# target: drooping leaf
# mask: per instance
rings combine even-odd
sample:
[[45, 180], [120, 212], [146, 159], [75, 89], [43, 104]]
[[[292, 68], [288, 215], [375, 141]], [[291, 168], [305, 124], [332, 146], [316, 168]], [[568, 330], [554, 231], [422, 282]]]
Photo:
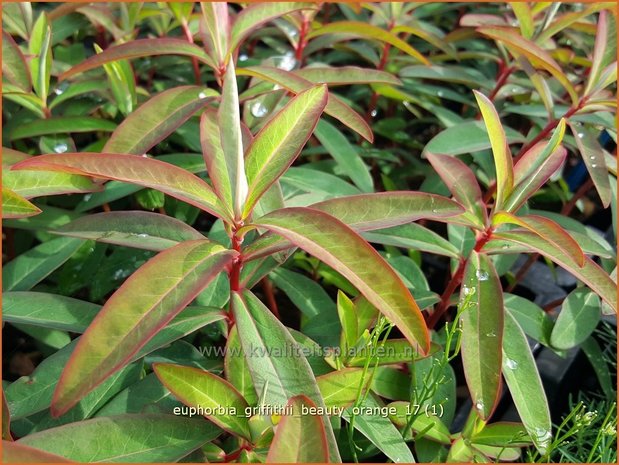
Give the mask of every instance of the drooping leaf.
[[509, 196], [513, 188], [514, 178], [512, 156], [507, 141], [506, 136], [497, 112], [492, 102], [485, 96], [478, 91], [474, 91], [475, 96], [483, 118], [486, 127], [492, 150], [496, 169], [496, 177], [497, 191], [496, 196], [495, 209], [498, 210], [502, 208], [505, 198]]
[[502, 371], [520, 417], [526, 429], [537, 448], [543, 454], [552, 439], [551, 429], [552, 425], [547, 401], [543, 386], [530, 348], [526, 337], [516, 321], [510, 313], [506, 313], [504, 322], [505, 326], [502, 347]]
[[138, 39], [122, 44], [113, 46], [104, 50], [100, 53], [92, 56], [84, 61], [64, 72], [60, 75], [59, 80], [64, 80], [76, 74], [101, 66], [105, 63], [123, 59], [129, 59], [162, 55], [179, 55], [197, 58], [200, 61], [214, 68], [216, 67], [210, 57], [205, 53], [203, 49], [184, 40], [172, 38], [160, 38], [154, 39], [151, 38], [147, 39]]
[[102, 417], [68, 424], [29, 435], [19, 440], [17, 444], [37, 448], [79, 462], [149, 462], [153, 463], [177, 461], [205, 443], [217, 437], [221, 431], [217, 427], [203, 419], [186, 418], [181, 416], [160, 414], [128, 414], [111, 417]]
[[[305, 395], [320, 408], [325, 406], [320, 394], [316, 381], [309, 364], [301, 351], [292, 350], [292, 356], [288, 356], [292, 347], [299, 347], [288, 331], [274, 315], [249, 290], [242, 293], [232, 292], [231, 304], [246, 359], [256, 390], [264, 396], [264, 402], [270, 405], [285, 406], [290, 398], [300, 395]], [[340, 458], [335, 439], [328, 417], [323, 416], [321, 421], [324, 425], [328, 446], [330, 462], [340, 462]], [[278, 353], [285, 356], [272, 356]]]
[[235, 253], [206, 240], [184, 242], [162, 252], [150, 260], [128, 279], [106, 303], [96, 318], [81, 338], [60, 379], [53, 397], [51, 411], [54, 416], [61, 415], [108, 376], [123, 366], [163, 327], [191, 301], [233, 258]]
[[41, 213], [40, 209], [26, 199], [7, 188], [3, 186], [2, 189], [2, 219], [21, 218], [26, 218]]
[[155, 213], [140, 211], [119, 211], [117, 212], [105, 212], [81, 217], [52, 231], [53, 233], [61, 235], [138, 248], [157, 251], [161, 251], [185, 241], [204, 239], [203, 235], [188, 225], [181, 221], [171, 217]]
[[173, 165], [152, 158], [123, 154], [113, 154], [87, 153], [74, 153], [54, 154], [37, 156], [14, 165], [12, 169], [21, 169], [51, 171], [59, 171], [127, 182], [159, 190], [165, 193], [211, 213], [219, 217], [227, 217], [216, 195], [208, 184], [189, 172]]
[[423, 354], [429, 350], [429, 338], [421, 312], [409, 292], [396, 274], [374, 249], [342, 222], [327, 214], [312, 209], [296, 207], [283, 209], [273, 212], [257, 220], [256, 224], [282, 236], [335, 269], [355, 285], [367, 299], [389, 318], [409, 341], [415, 347]]
[[364, 38], [379, 41], [390, 44], [426, 65], [430, 65], [428, 59], [407, 43], [392, 33], [373, 25], [364, 22], [348, 21], [339, 21], [330, 23], [314, 29], [307, 35], [308, 39], [321, 36], [328, 34], [346, 34], [347, 37], [356, 38]]
[[501, 381], [501, 346], [503, 338], [503, 295], [500, 281], [488, 256], [473, 252], [466, 266], [462, 283], [460, 299], [465, 302], [469, 301], [470, 306], [463, 311], [461, 319], [462, 323], [462, 344], [461, 351], [465, 375], [475, 410], [483, 420], [489, 418], [495, 408], [499, 398]]
[[11, 35], [3, 31], [2, 34], [2, 74], [4, 78], [20, 89], [25, 92], [29, 92], [31, 88], [31, 80], [29, 71], [23, 54]]
[[86, 177], [63, 173], [59, 173], [20, 171], [3, 170], [2, 175], [2, 182], [3, 186], [28, 199], [41, 196], [50, 195], [93, 192], [102, 189]]
[[[275, 67], [259, 66], [254, 66], [250, 67], [237, 69], [237, 75], [242, 75], [251, 76], [277, 84], [289, 91], [297, 94], [314, 86], [312, 82], [300, 77], [295, 74]], [[323, 111], [338, 120], [343, 124], [356, 132], [369, 142], [373, 142], [373, 137], [372, 130], [364, 119], [349, 106], [333, 94], [329, 92], [327, 104]]]
[[196, 112], [205, 106], [217, 95], [215, 91], [197, 86], [178, 86], [164, 91], [150, 98], [132, 113], [116, 128], [101, 151], [105, 153], [133, 154], [140, 155], [145, 153], [172, 133]]
[[245, 415], [245, 409], [248, 405], [240, 393], [227, 381], [220, 377], [197, 368], [161, 363], [157, 363], [153, 365], [153, 370], [160, 380], [174, 395], [178, 399], [190, 407], [201, 407], [206, 410], [218, 411], [221, 407], [223, 414], [204, 415], [214, 423], [225, 430], [251, 441], [248, 419]]
[[582, 287], [574, 290], [566, 297], [562, 305], [561, 310], [553, 328], [550, 338], [550, 342], [552, 346], [558, 349], [565, 350], [570, 349], [583, 343], [591, 334], [595, 329], [599, 323], [601, 315], [601, 305], [599, 297], [587, 289]]
[[117, 127], [115, 123], [104, 119], [86, 116], [58, 116], [45, 119], [31, 121], [20, 125], [12, 130], [9, 135], [9, 140], [13, 141], [25, 138], [35, 137], [52, 134], [73, 133], [100, 131], [111, 132]]
[[256, 136], [246, 153], [245, 164], [249, 189], [243, 217], [247, 217], [258, 200], [275, 181], [280, 177], [296, 158], [311, 135], [327, 102], [327, 88], [323, 85], [300, 93], [289, 102]]
[[32, 447], [27, 446], [20, 443], [11, 442], [2, 440], [2, 449], [3, 455], [2, 457], [3, 463], [71, 463], [72, 461], [58, 455], [54, 454]]
[[303, 408], [307, 409], [317, 407], [308, 396], [300, 395], [290, 399], [286, 407], [292, 410], [292, 415], [285, 415], [278, 425], [266, 459], [270, 463], [325, 463], [329, 461], [329, 448], [324, 424], [317, 415], [303, 414]]

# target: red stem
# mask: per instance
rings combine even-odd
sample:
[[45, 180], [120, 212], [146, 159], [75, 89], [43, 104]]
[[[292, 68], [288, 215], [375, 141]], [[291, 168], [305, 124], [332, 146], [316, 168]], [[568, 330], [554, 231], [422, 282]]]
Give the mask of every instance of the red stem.
[[264, 292], [270, 309], [273, 314], [281, 321], [281, 317], [278, 308], [273, 289], [271, 282], [268, 277], [264, 277], [261, 281]]
[[[192, 57], [192, 62], [195, 80], [197, 85], [201, 85], [201, 76], [198, 61], [196, 57]], [[182, 24], [182, 28], [187, 39], [189, 43], [194, 44], [194, 40], [188, 25], [186, 21], [183, 20]]]
[[515, 71], [516, 67], [505, 67], [500, 73], [495, 86], [491, 92], [488, 97], [492, 102], [500, 90], [505, 84], [511, 74]]
[[[391, 49], [391, 44], [385, 43], [382, 51], [381, 58], [377, 66], [376, 70], [382, 71], [386, 67], [390, 49]], [[369, 123], [373, 116], [372, 114], [376, 108], [377, 103], [378, 99], [378, 94], [375, 92], [373, 92], [369, 103], [368, 108], [365, 119]], [[395, 24], [394, 20], [391, 20], [388, 25], [387, 30], [391, 31]]]
[[308, 20], [304, 15], [299, 34], [299, 39], [295, 53], [295, 57], [301, 66], [303, 63], [303, 54], [304, 50], [307, 45], [308, 41], [306, 37], [309, 27], [309, 22]]

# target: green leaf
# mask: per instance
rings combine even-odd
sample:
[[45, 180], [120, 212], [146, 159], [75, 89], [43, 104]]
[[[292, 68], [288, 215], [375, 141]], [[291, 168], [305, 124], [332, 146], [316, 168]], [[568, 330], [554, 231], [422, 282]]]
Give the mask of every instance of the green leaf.
[[60, 171], [127, 182], [159, 190], [171, 196], [209, 212], [219, 217], [227, 217], [216, 195], [208, 184], [201, 179], [185, 170], [170, 164], [152, 158], [123, 154], [85, 153], [74, 153], [54, 154], [37, 156], [14, 165], [12, 169], [24, 169], [50, 171]]
[[2, 296], [3, 302], [3, 320], [10, 323], [18, 323], [39, 326], [61, 330], [82, 333], [99, 311], [100, 306], [92, 303], [60, 295], [38, 292], [4, 292]]
[[[451, 439], [450, 434], [448, 429], [438, 416], [432, 415], [426, 415], [422, 408], [412, 423], [412, 430], [417, 433], [424, 433], [415, 435], [415, 442], [423, 437], [443, 444], [451, 444]], [[388, 405], [396, 410], [396, 415], [389, 415], [395, 425], [400, 428], [404, 428], [410, 418], [417, 409], [416, 405], [411, 406], [409, 402], [397, 401]]]
[[[372, 357], [372, 362], [381, 365], [391, 365], [401, 363], [407, 363], [416, 360], [420, 360], [423, 356], [414, 349], [406, 339], [389, 339], [383, 342], [375, 349], [365, 346], [361, 346], [351, 347], [347, 354], [349, 358], [345, 361], [346, 366], [357, 367], [363, 367], [368, 357]], [[429, 352], [436, 352], [438, 346], [432, 344]]]
[[150, 38], [134, 40], [123, 44], [112, 46], [80, 63], [61, 74], [59, 78], [60, 81], [65, 80], [71, 76], [80, 73], [99, 67], [106, 63], [124, 59], [129, 59], [162, 55], [179, 55], [197, 58], [200, 61], [214, 68], [216, 67], [212, 59], [205, 53], [203, 49], [184, 40], [171, 38]]
[[322, 83], [326, 83], [330, 86], [339, 85], [362, 84], [380, 83], [394, 85], [402, 85], [401, 81], [396, 77], [390, 73], [383, 71], [367, 68], [362, 68], [354, 66], [331, 67], [321, 66], [312, 66], [299, 69], [294, 72], [297, 75], [316, 84]]
[[532, 353], [525, 335], [512, 315], [507, 312], [504, 322], [505, 326], [502, 347], [502, 371], [520, 418], [534, 443], [540, 452], [544, 454], [552, 438], [552, 424], [545, 393]]
[[49, 195], [92, 192], [102, 189], [87, 177], [63, 173], [59, 173], [20, 171], [3, 170], [2, 175], [2, 180], [3, 186], [11, 190], [17, 194], [26, 198], [30, 198]]
[[344, 359], [346, 359], [350, 349], [354, 348], [359, 338], [358, 329], [357, 317], [354, 303], [340, 290], [338, 290], [337, 301], [337, 309], [338, 315], [342, 328], [340, 347], [345, 351]]
[[[111, 90], [119, 110], [125, 116], [130, 114], [133, 110], [137, 103], [136, 82], [136, 78], [132, 68], [128, 60], [119, 60], [114, 62], [110, 62], [103, 65], [104, 70], [107, 75]], [[94, 44], [95, 51], [100, 54], [102, 49], [96, 44]]]
[[71, 238], [57, 238], [45, 242], [38, 245], [25, 252], [3, 266], [2, 275], [3, 291], [28, 291], [64, 263], [81, 247], [84, 242], [83, 240]]
[[31, 80], [29, 71], [24, 57], [20, 49], [10, 34], [2, 31], [2, 76], [19, 89], [27, 93], [31, 91]]
[[[295, 74], [278, 68], [261, 66], [255, 66], [253, 67], [241, 68], [237, 69], [237, 75], [242, 75], [251, 76], [277, 84], [289, 91], [297, 94], [314, 86], [312, 82], [302, 78]], [[372, 130], [364, 119], [349, 106], [333, 94], [329, 93], [326, 107], [324, 108], [324, 112], [338, 120], [343, 124], [356, 132], [369, 142], [373, 141]]]
[[[284, 406], [292, 396], [305, 395], [319, 407], [325, 407], [309, 363], [300, 350], [293, 350], [299, 347], [289, 332], [262, 302], [249, 291], [242, 293], [232, 292], [231, 304], [245, 356], [257, 393], [262, 393], [264, 403], [275, 406]], [[329, 462], [340, 462], [340, 457], [328, 416], [321, 416], [326, 432], [329, 451]]]
[[13, 141], [25, 138], [35, 137], [52, 134], [72, 133], [76, 133], [100, 131], [110, 132], [115, 130], [116, 124], [110, 121], [99, 118], [84, 116], [60, 116], [37, 120], [21, 124], [10, 131], [9, 140]]
[[542, 69], [550, 73], [564, 88], [568, 93], [573, 104], [578, 103], [578, 95], [573, 86], [559, 65], [551, 56], [548, 52], [535, 43], [521, 36], [512, 28], [486, 27], [477, 28], [477, 31], [486, 36], [503, 43], [510, 52], [516, 56], [524, 55], [536, 69]]
[[203, 419], [191, 419], [173, 415], [155, 414], [127, 415], [104, 417], [72, 423], [29, 435], [19, 440], [18, 444], [37, 448], [79, 462], [148, 462], [152, 463], [177, 461], [205, 443], [217, 437], [220, 433], [219, 429]]
[[308, 2], [276, 2], [274, 3], [262, 3], [250, 4], [243, 9], [236, 17], [233, 24], [230, 35], [230, 45], [228, 50], [228, 54], [233, 54], [241, 43], [251, 34], [266, 23], [272, 20], [298, 10], [316, 9], [316, 5]]
[[393, 322], [414, 347], [424, 354], [429, 350], [429, 338], [423, 317], [417, 305], [409, 292], [395, 272], [373, 248], [351, 229], [337, 219], [317, 210], [297, 207], [278, 210], [256, 220], [257, 226], [266, 228], [284, 237], [333, 268], [340, 273], [359, 289], [364, 296]]
[[184, 242], [162, 252], [150, 260], [128, 279], [107, 301], [95, 320], [81, 338], [58, 382], [51, 409], [53, 415], [58, 416], [65, 412], [82, 397], [93, 389], [108, 376], [129, 362], [132, 356], [177, 314], [231, 262], [235, 254], [206, 240]]
[[550, 342], [553, 347], [562, 350], [570, 349], [579, 345], [587, 339], [595, 329], [600, 321], [601, 313], [601, 305], [599, 297], [586, 288], [577, 288], [568, 295], [564, 301], [550, 336]]
[[[364, 380], [364, 370], [361, 368], [347, 368], [340, 370], [331, 372], [323, 375], [316, 378], [321, 394], [327, 407], [333, 406], [343, 408], [352, 405], [357, 399], [360, 393], [363, 396], [371, 379], [371, 373], [366, 373]], [[363, 387], [360, 392], [361, 385]]]
[[529, 300], [519, 296], [505, 293], [504, 296], [504, 303], [506, 311], [515, 319], [526, 335], [545, 345], [550, 345], [550, 336], [554, 323], [548, 314], [540, 307]]
[[331, 298], [319, 283], [304, 275], [280, 267], [272, 271], [269, 276], [275, 285], [284, 292], [296, 307], [309, 317], [323, 313], [335, 311], [335, 304]]
[[[466, 122], [449, 127], [438, 134], [428, 142], [423, 151], [424, 155], [428, 153], [451, 155], [469, 154], [491, 148], [491, 144], [484, 124], [480, 121], [466, 121]], [[505, 126], [504, 129], [508, 144], [524, 142], [525, 138], [518, 132]]]
[[206, 105], [217, 95], [215, 91], [197, 86], [179, 86], [162, 92], [151, 98], [144, 103], [131, 114], [116, 128], [103, 148], [102, 152], [111, 153], [144, 154], [171, 134], [195, 113]]
[[452, 82], [466, 85], [472, 88], [482, 87], [483, 88], [492, 89], [494, 82], [490, 80], [482, 73], [476, 69], [471, 67], [449, 65], [443, 66], [435, 65], [429, 66], [413, 65], [404, 67], [400, 70], [399, 75], [402, 78], [410, 78], [436, 80], [442, 83], [447, 82]]
[[222, 413], [205, 414], [206, 417], [218, 426], [227, 431], [240, 436], [251, 441], [248, 420], [245, 414], [245, 409], [248, 405], [244, 398], [229, 382], [215, 375], [197, 368], [169, 364], [157, 363], [153, 365], [153, 370], [163, 384], [171, 391], [174, 396], [185, 404], [191, 407], [201, 408], [215, 412], [221, 411]]
[[516, 447], [530, 446], [532, 442], [527, 431], [521, 423], [501, 422], [496, 422], [485, 426], [480, 431], [474, 432], [470, 439], [472, 443], [476, 444], [500, 447], [505, 447], [509, 446]]
[[327, 89], [324, 85], [301, 92], [295, 97], [258, 133], [247, 151], [245, 159], [245, 166], [249, 188], [247, 199], [244, 210], [244, 218], [249, 215], [258, 200], [266, 191], [286, 170], [296, 158], [311, 135], [327, 102]]
[[[597, 23], [597, 29], [591, 66], [584, 95], [589, 95], [591, 90], [599, 83], [603, 68], [610, 63], [604, 62], [607, 48], [613, 47], [613, 45], [610, 41], [611, 39], [609, 35], [608, 13], [604, 10], [600, 12]], [[612, 56], [616, 56], [616, 50], [612, 55]]]
[[354, 184], [363, 192], [374, 192], [373, 180], [369, 169], [355, 149], [342, 133], [334, 126], [322, 119], [317, 125], [315, 135], [324, 147], [332, 156], [345, 174], [350, 177]]
[[30, 69], [33, 87], [37, 95], [41, 98], [45, 105], [49, 91], [49, 87], [52, 63], [52, 50], [51, 46], [52, 32], [46, 13], [42, 12], [37, 19], [33, 27], [28, 45], [29, 54], [33, 56], [30, 61]]
[[63, 457], [38, 449], [24, 445], [20, 443], [6, 441], [2, 440], [2, 457], [3, 463], [71, 463], [71, 461]]
[[522, 36], [526, 39], [531, 39], [535, 31], [535, 27], [533, 15], [530, 7], [528, 3], [512, 3], [510, 5], [514, 12], [518, 20], [519, 26]]
[[523, 245], [530, 251], [538, 252], [564, 268], [577, 278], [585, 283], [591, 289], [595, 292], [616, 312], [617, 308], [617, 284], [601, 267], [588, 257], [585, 257], [585, 263], [583, 267], [578, 267], [573, 265], [573, 261], [559, 249], [530, 231], [511, 231], [507, 232], [494, 233], [492, 238], [500, 240], [505, 240]]
[[10, 429], [10, 423], [11, 419], [7, 401], [4, 392], [4, 385], [2, 388], [2, 440], [12, 441]]
[[573, 134], [579, 151], [599, 195], [605, 209], [610, 205], [612, 193], [611, 193], [607, 167], [603, 148], [592, 133], [583, 124], [569, 122]]
[[250, 405], [256, 405], [258, 400], [256, 390], [253, 383], [247, 361], [242, 349], [236, 324], [230, 328], [228, 335], [224, 360], [224, 367], [226, 378], [239, 392]]
[[324, 463], [329, 462], [329, 448], [324, 424], [318, 416], [303, 413], [303, 409], [317, 408], [315, 404], [307, 396], [302, 395], [291, 398], [286, 407], [291, 410], [292, 414], [284, 416], [278, 425], [266, 459], [267, 463]]
[[347, 37], [354, 38], [362, 38], [380, 41], [391, 45], [407, 54], [426, 65], [430, 65], [429, 60], [407, 43], [399, 38], [394, 34], [368, 23], [352, 21], [340, 21], [327, 24], [313, 30], [306, 36], [309, 39], [327, 34], [346, 34]]
[[2, 188], [2, 218], [5, 219], [29, 217], [41, 213], [41, 210], [29, 201], [4, 186]]
[[475, 409], [480, 417], [484, 420], [488, 419], [494, 410], [499, 399], [501, 379], [501, 345], [503, 338], [503, 296], [501, 284], [492, 263], [487, 255], [472, 252], [465, 269], [461, 290], [461, 305], [466, 306], [461, 316], [462, 330], [461, 352], [465, 376]]
[[497, 189], [495, 206], [495, 210], [499, 210], [502, 208], [504, 201], [510, 194], [513, 188], [514, 178], [512, 156], [508, 145], [506, 136], [497, 112], [493, 104], [488, 98], [478, 91], [473, 91], [482, 115], [490, 142], [493, 154], [496, 170], [496, 179]]
[[157, 251], [164, 250], [184, 241], [204, 239], [203, 235], [183, 222], [171, 217], [155, 213], [140, 211], [120, 211], [94, 214], [81, 217], [52, 231], [55, 234], [138, 248]]
[[610, 398], [616, 397], [616, 388], [612, 378], [612, 372], [609, 368], [607, 356], [602, 350], [594, 336], [589, 336], [580, 346], [580, 347], [586, 355], [596, 374], [596, 376], [604, 394]]
[[206, 50], [210, 51], [210, 58], [213, 62], [217, 70], [221, 70], [225, 63], [224, 58], [229, 49], [230, 25], [230, 17], [228, 9], [228, 5], [224, 2], [201, 2], [202, 17], [204, 26], [204, 34], [202, 34]]

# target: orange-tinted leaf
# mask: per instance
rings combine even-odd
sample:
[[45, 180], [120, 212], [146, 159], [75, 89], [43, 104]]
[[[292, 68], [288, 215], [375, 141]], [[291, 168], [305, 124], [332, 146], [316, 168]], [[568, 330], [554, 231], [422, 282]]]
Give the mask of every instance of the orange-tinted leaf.
[[314, 83], [326, 83], [331, 86], [338, 85], [381, 83], [393, 85], [402, 85], [401, 81], [395, 76], [387, 72], [371, 69], [367, 69], [354, 66], [332, 67], [316, 66], [306, 67], [293, 72], [295, 74]]
[[2, 462], [4, 463], [74, 463], [72, 461], [58, 455], [54, 454], [19, 443], [14, 442], [2, 441]]
[[2, 218], [23, 218], [39, 214], [41, 210], [30, 202], [11, 190], [3, 186], [2, 189]]

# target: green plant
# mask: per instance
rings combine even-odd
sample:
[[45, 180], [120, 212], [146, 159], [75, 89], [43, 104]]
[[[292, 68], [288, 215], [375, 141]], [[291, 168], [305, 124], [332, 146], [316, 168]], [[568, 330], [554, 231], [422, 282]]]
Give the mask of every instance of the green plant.
[[[569, 216], [593, 185], [603, 212], [616, 211], [616, 159], [597, 140], [600, 126], [614, 137], [615, 20], [604, 3], [576, 10], [556, 4], [488, 6], [485, 14], [470, 13], [467, 6], [443, 4], [344, 4], [260, 3], [245, 6], [211, 3], [61, 5], [50, 9], [11, 3], [4, 9], [3, 56], [4, 93], [3, 204], [8, 250], [21, 250], [3, 268], [3, 320], [37, 341], [48, 352], [33, 374], [5, 386], [4, 428], [5, 452], [10, 460], [146, 461], [295, 462], [362, 461], [385, 457], [393, 462], [517, 460], [527, 445], [532, 459], [551, 457], [563, 437], [554, 436], [548, 404], [528, 337], [559, 353], [578, 346], [594, 355], [600, 351], [589, 338], [603, 315], [616, 314], [616, 253], [602, 236]], [[562, 302], [557, 320], [517, 291], [519, 284], [538, 257], [569, 272], [579, 283]], [[473, 406], [461, 431], [450, 430], [457, 403], [455, 364], [460, 361]], [[560, 173], [569, 155], [583, 162], [590, 175], [582, 190], [571, 195]], [[493, 421], [504, 380], [522, 422]], [[439, 295], [429, 283], [428, 257], [440, 264], [446, 283]], [[87, 58], [78, 40], [94, 36], [96, 44]], [[522, 253], [531, 257], [517, 273], [511, 267]], [[611, 407], [601, 429], [617, 423]], [[579, 40], [571, 55], [563, 43]], [[460, 27], [446, 35], [445, 21]]]

